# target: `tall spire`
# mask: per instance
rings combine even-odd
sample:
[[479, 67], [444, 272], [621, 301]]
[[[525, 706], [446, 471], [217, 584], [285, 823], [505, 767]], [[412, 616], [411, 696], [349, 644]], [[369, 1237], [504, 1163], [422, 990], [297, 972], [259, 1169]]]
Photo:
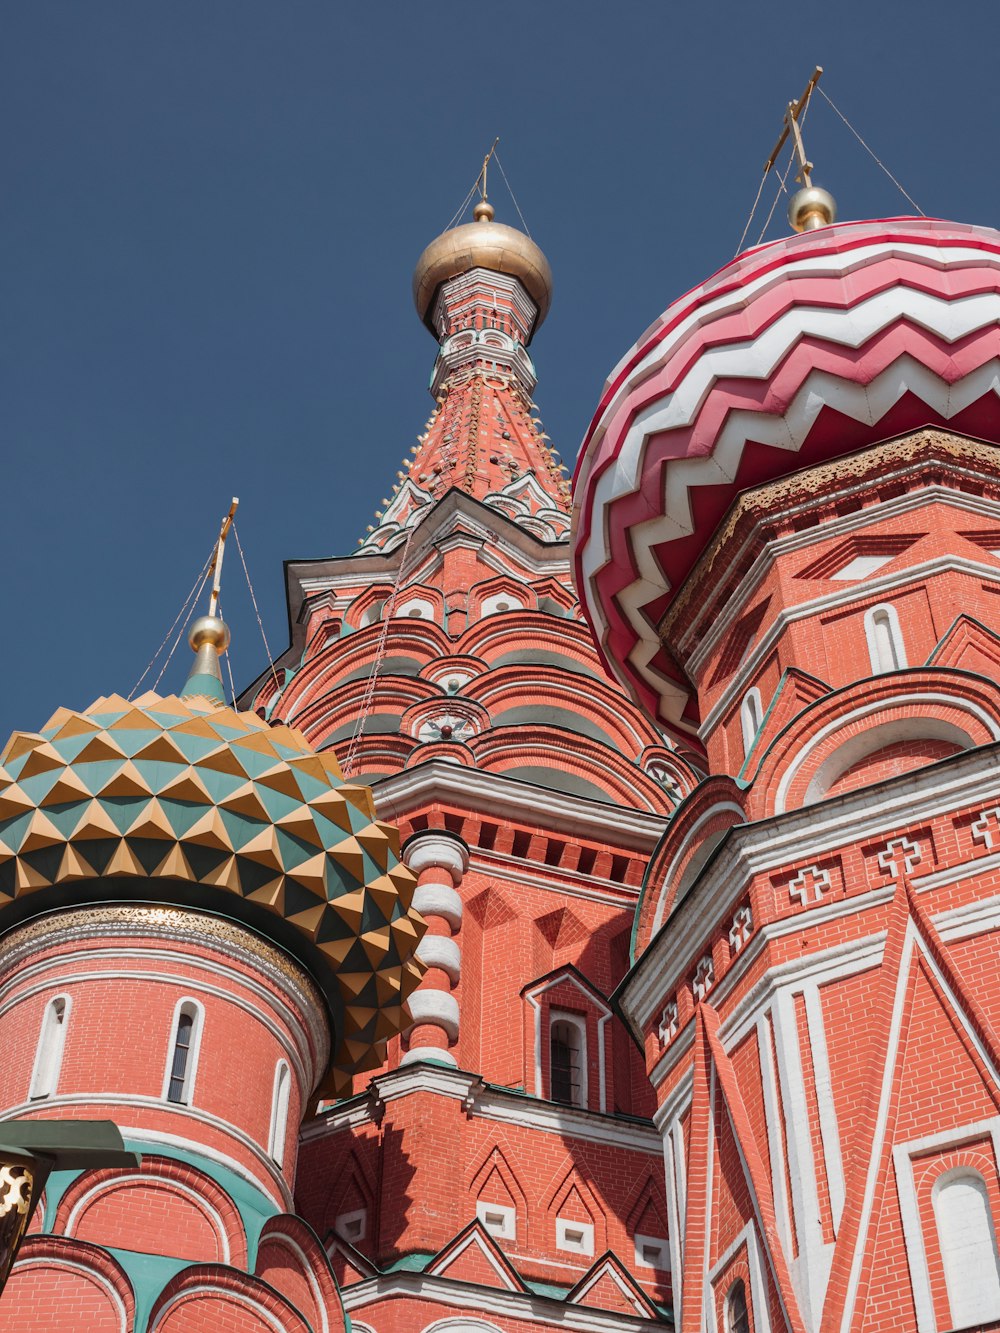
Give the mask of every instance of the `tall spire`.
[[386, 550], [421, 517], [426, 507], [453, 487], [497, 509], [548, 541], [567, 537], [571, 493], [562, 468], [543, 431], [531, 396], [537, 380], [527, 346], [549, 309], [553, 283], [545, 255], [527, 234], [495, 221], [494, 210], [484, 193], [474, 209], [474, 222], [445, 231], [424, 250], [414, 271], [413, 292], [418, 314], [440, 343], [429, 388], [437, 404], [409, 459], [405, 459], [392, 494], [361, 546], [364, 553]]
[[230, 630], [218, 615], [222, 568], [226, 539], [239, 503], [238, 498], [233, 497], [229, 511], [222, 522], [209, 575], [212, 580], [208, 614], [197, 618], [189, 629], [189, 643], [196, 655], [181, 697], [199, 696], [226, 702], [219, 659], [230, 643]]

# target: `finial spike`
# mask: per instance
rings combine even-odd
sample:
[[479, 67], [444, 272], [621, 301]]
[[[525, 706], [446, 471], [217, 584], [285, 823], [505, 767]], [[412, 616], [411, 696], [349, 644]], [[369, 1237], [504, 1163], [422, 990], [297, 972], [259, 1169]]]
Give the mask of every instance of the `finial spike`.
[[229, 510], [222, 522], [214, 556], [209, 572], [212, 580], [208, 614], [195, 619], [189, 630], [189, 642], [196, 655], [181, 697], [202, 696], [225, 703], [225, 696], [219, 660], [221, 653], [227, 649], [230, 641], [229, 629], [217, 614], [221, 584], [221, 576], [226, 537], [233, 523], [239, 502], [238, 498], [233, 497]]
[[823, 72], [823, 67], [817, 64], [799, 100], [788, 103], [784, 118], [784, 127], [765, 165], [764, 172], [765, 177], [773, 167], [784, 144], [791, 137], [798, 168], [795, 178], [803, 187], [792, 196], [788, 211], [789, 222], [795, 231], [800, 232], [828, 225], [836, 220], [836, 206], [833, 197], [826, 190], [812, 185], [813, 163], [807, 158], [801, 131], [801, 125], [813, 92]]

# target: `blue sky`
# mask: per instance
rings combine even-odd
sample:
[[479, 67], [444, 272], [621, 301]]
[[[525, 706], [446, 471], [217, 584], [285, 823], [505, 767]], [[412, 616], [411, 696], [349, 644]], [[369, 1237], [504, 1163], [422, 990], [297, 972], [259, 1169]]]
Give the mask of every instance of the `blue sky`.
[[[125, 0], [5, 0], [0, 14], [0, 398], [4, 510], [0, 607], [8, 641], [0, 730], [39, 728], [58, 705], [83, 707], [96, 695], [129, 691], [166, 632], [202, 563], [232, 493], [241, 496], [240, 529], [272, 648], [286, 646], [282, 559], [350, 553], [430, 411], [426, 386], [436, 348], [412, 310], [408, 286], [415, 257], [458, 208], [494, 135], [519, 203], [555, 274], [554, 309], [533, 346], [544, 426], [571, 465], [607, 372], [668, 302], [733, 256], [785, 103], [798, 94], [815, 62], [826, 66], [822, 84], [927, 213], [996, 226], [1000, 220], [995, 144], [1000, 108], [996, 63], [999, 6], [986, 1], [758, 4], [563, 0], [339, 4], [324, 0], [179, 0], [157, 5]], [[823, 102], [813, 104], [806, 145], [846, 219], [912, 211]], [[266, 659], [236, 559], [229, 559], [222, 605], [235, 633], [231, 659], [238, 686], [254, 678]], [[179, 689], [190, 657], [183, 643], [160, 688]], [[515, 223], [513, 205], [498, 188], [498, 217]], [[784, 230], [781, 207], [769, 235]]]

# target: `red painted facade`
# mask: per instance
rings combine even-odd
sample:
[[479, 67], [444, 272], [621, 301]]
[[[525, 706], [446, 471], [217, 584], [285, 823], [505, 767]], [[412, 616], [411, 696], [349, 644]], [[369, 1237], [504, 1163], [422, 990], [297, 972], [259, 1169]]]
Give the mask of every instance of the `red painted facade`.
[[[734, 487], [691, 502], [695, 526], [663, 560], [665, 590], [641, 589], [671, 717], [666, 734], [631, 646], [620, 567], [593, 581], [619, 590], [601, 650], [649, 711], [608, 680], [570, 578], [569, 489], [537, 416], [528, 348], [541, 309], [515, 274], [476, 264], [447, 274], [425, 313], [441, 344], [432, 382], [436, 407], [355, 555], [288, 566], [292, 644], [239, 701], [243, 709], [336, 755], [349, 781], [372, 784], [380, 815], [398, 827], [426, 932], [416, 949], [424, 970], [403, 1031], [339, 1101], [311, 1101], [330, 1052], [329, 1013], [303, 969], [245, 927], [206, 916], [179, 936], [150, 907], [53, 914], [0, 940], [0, 1102], [4, 1115], [114, 1117], [144, 1164], [53, 1181], [0, 1308], [25, 1329], [246, 1330], [382, 1333], [520, 1333], [551, 1328], [593, 1333], [675, 1326], [689, 1333], [1000, 1328], [1000, 1097], [996, 944], [1000, 920], [1000, 417], [977, 399], [983, 441], [890, 414], [837, 434], [821, 411], [823, 450], [781, 455], [755, 440]], [[757, 252], [708, 294], [730, 302], [765, 272], [762, 324], [824, 293], [827, 309], [847, 308], [862, 235], [831, 230], [831, 272], [783, 288]], [[691, 374], [704, 349], [759, 325], [730, 313], [671, 355]], [[698, 407], [720, 439], [729, 407], [753, 396], [736, 374]], [[654, 488], [626, 498], [604, 534], [611, 561], [637, 508], [677, 499]], [[188, 1005], [197, 1060], [174, 1098], [169, 1062]], [[863, 278], [890, 292], [891, 256], [876, 254]], [[611, 384], [603, 406], [625, 437], [629, 412]], [[752, 391], [774, 409], [786, 368]], [[992, 291], [984, 274], [963, 272], [960, 295]], [[43, 1058], [47, 1021], [61, 1029], [57, 1059]], [[773, 252], [774, 269], [803, 257], [792, 242]], [[869, 385], [888, 363], [858, 356]], [[597, 530], [584, 501], [577, 545]], [[893, 245], [913, 242], [914, 225], [894, 224]], [[650, 404], [666, 379], [641, 382]], [[988, 362], [977, 333], [974, 374]]]

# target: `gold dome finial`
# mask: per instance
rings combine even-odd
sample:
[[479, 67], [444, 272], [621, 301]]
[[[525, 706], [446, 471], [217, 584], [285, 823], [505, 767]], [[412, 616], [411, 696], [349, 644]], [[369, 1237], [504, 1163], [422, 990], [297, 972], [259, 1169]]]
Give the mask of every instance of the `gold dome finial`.
[[832, 224], [836, 219], [836, 204], [832, 195], [820, 187], [810, 185], [797, 191], [790, 199], [787, 216], [790, 224], [795, 231], [800, 233]]
[[222, 523], [209, 573], [212, 579], [208, 614], [197, 618], [191, 625], [189, 631], [189, 643], [196, 655], [181, 697], [199, 695], [225, 702], [219, 658], [229, 645], [231, 635], [228, 627], [218, 615], [218, 610], [222, 567], [226, 538], [234, 520], [239, 501], [233, 496], [230, 508]]
[[413, 278], [413, 297], [419, 316], [433, 334], [437, 332], [432, 323], [434, 299], [441, 284], [475, 268], [482, 268], [514, 277], [520, 281], [537, 308], [534, 330], [543, 322], [551, 303], [552, 274], [544, 254], [529, 236], [514, 228], [495, 221], [495, 211], [487, 196], [487, 171], [499, 143], [498, 137], [485, 157], [471, 194], [478, 190], [480, 196], [473, 209], [474, 222], [450, 227], [427, 246], [417, 261]]
[[822, 66], [816, 66], [799, 100], [788, 103], [784, 118], [784, 127], [765, 165], [764, 173], [765, 177], [773, 167], [784, 144], [791, 137], [798, 168], [795, 178], [803, 187], [792, 196], [788, 210], [789, 223], [796, 232], [808, 231], [831, 224], [836, 220], [836, 205], [832, 195], [827, 191], [812, 184], [813, 163], [806, 157], [801, 131], [801, 126], [813, 92], [823, 72]]

